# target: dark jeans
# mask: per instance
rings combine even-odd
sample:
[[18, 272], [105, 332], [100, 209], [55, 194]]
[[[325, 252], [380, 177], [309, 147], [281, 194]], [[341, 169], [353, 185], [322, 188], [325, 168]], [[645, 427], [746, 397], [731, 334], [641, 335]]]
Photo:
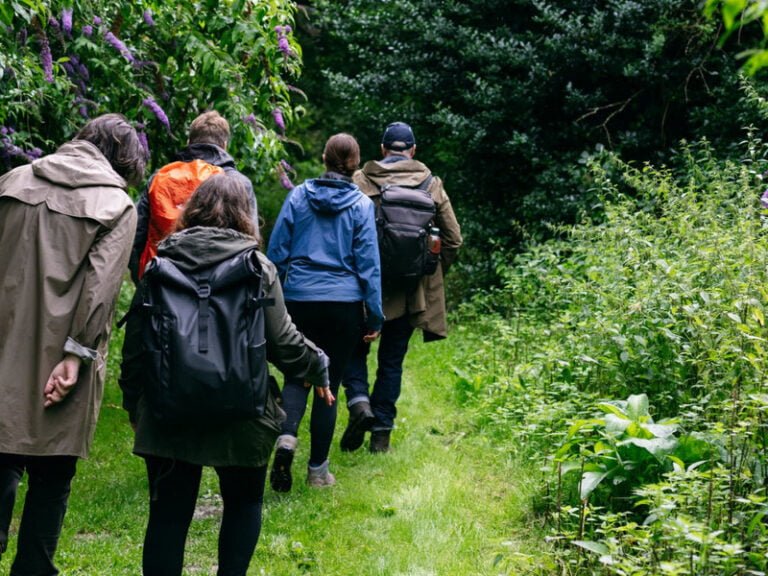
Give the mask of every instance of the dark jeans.
[[[203, 466], [157, 457], [145, 457], [150, 489], [150, 511], [143, 552], [143, 576], [180, 576], [182, 571], [185, 542], [196, 504]], [[223, 508], [223, 515], [219, 534], [218, 559], [218, 576], [245, 576], [260, 534], [263, 498], [267, 465], [258, 468], [236, 467], [214, 467], [219, 477]]]
[[[393, 320], [385, 321], [381, 332], [378, 351], [378, 365], [370, 401], [371, 408], [376, 418], [372, 430], [389, 430], [393, 428], [397, 412], [396, 404], [401, 392], [403, 364], [408, 348], [409, 341], [414, 329], [406, 315]], [[344, 386], [346, 390], [348, 407], [363, 398], [368, 399], [369, 395], [367, 356], [370, 350], [370, 344], [361, 343], [356, 349], [349, 361], [344, 375]]]
[[9, 529], [18, 485], [24, 473], [28, 475], [28, 486], [19, 529], [17, 551], [10, 572], [11, 576], [56, 576], [60, 571], [52, 564], [67, 507], [71, 483], [76, 471], [77, 456], [26, 456], [0, 453], [0, 556], [7, 546]]
[[[357, 343], [362, 340], [363, 330], [363, 307], [361, 302], [305, 302], [287, 301], [286, 307], [294, 322], [301, 332], [322, 349], [330, 359], [329, 373], [330, 387], [333, 394], [337, 394], [345, 367]], [[310, 466], [318, 466], [324, 463], [328, 456], [333, 437], [337, 414], [337, 402], [330, 407], [320, 398], [313, 396], [313, 400], [310, 424], [311, 446], [309, 462]], [[302, 379], [286, 378], [283, 390], [283, 400], [282, 407], [287, 416], [282, 426], [282, 434], [297, 436], [300, 423], [305, 413], [309, 395], [313, 389], [305, 387]]]

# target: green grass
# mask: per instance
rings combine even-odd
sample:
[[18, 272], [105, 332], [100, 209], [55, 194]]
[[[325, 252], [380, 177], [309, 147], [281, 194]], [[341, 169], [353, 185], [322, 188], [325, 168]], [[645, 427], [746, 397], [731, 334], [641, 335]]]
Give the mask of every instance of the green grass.
[[[308, 436], [305, 423], [294, 468], [296, 480], [292, 493], [279, 496], [267, 486], [262, 533], [249, 573], [253, 575], [424, 576], [522, 574], [539, 563], [542, 552], [541, 535], [530, 515], [531, 499], [538, 488], [530, 479], [537, 477], [525, 462], [517, 462], [494, 447], [479, 430], [473, 429], [456, 400], [451, 366], [460, 360], [450, 340], [424, 345], [416, 334], [406, 363], [403, 390], [391, 453], [373, 456], [364, 448], [353, 454], [342, 453], [335, 441], [330, 458], [338, 483], [334, 488], [308, 489], [303, 482], [308, 454]], [[64, 575], [135, 575], [140, 573], [142, 540], [147, 513], [147, 491], [143, 461], [131, 454], [132, 433], [120, 403], [116, 374], [121, 334], [116, 332], [102, 411], [90, 460], [80, 462], [56, 560]], [[220, 501], [215, 473], [206, 469], [196, 515], [189, 534], [185, 558], [186, 574], [215, 574]], [[340, 437], [347, 418], [343, 397], [336, 438]], [[9, 553], [0, 568], [10, 562], [16, 540], [13, 533]], [[20, 514], [20, 500], [14, 518], [14, 531]]]

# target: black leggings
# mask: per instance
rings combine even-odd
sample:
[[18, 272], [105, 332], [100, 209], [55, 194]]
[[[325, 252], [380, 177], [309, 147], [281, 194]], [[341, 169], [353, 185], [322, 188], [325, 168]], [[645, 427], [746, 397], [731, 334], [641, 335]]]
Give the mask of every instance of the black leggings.
[[[352, 353], [363, 334], [363, 306], [361, 302], [304, 302], [288, 301], [286, 304], [288, 311], [299, 330], [321, 348], [330, 358], [329, 376], [331, 392], [337, 395], [345, 367]], [[324, 401], [314, 396], [310, 423], [311, 445], [309, 464], [313, 466], [320, 466], [328, 457], [335, 427], [337, 412], [337, 402], [329, 407]], [[283, 393], [283, 408], [287, 416], [282, 426], [282, 434], [297, 436], [300, 423], [305, 413], [309, 394], [312, 390], [306, 387], [301, 379], [286, 378]]]
[[[150, 489], [150, 511], [143, 552], [143, 576], [180, 576], [182, 571], [185, 542], [195, 508], [202, 472], [202, 466], [169, 459], [154, 457], [145, 457]], [[223, 508], [223, 514], [219, 536], [217, 576], [245, 576], [260, 534], [263, 498], [267, 465], [258, 468], [238, 467], [214, 467], [219, 477]]]

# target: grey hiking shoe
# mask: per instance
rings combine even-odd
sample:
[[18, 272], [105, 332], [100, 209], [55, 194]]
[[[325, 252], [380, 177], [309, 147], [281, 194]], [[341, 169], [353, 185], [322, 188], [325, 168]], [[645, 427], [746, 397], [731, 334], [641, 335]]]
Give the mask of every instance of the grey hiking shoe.
[[291, 467], [297, 444], [297, 437], [289, 435], [280, 435], [277, 440], [275, 457], [270, 475], [270, 483], [273, 490], [277, 492], [290, 492], [292, 485]]
[[369, 431], [375, 420], [375, 416], [371, 410], [369, 402], [365, 401], [361, 401], [354, 404], [349, 407], [349, 421], [340, 441], [340, 447], [342, 451], [349, 452], [354, 451], [360, 448], [364, 442], [365, 432]]
[[370, 453], [387, 453], [390, 449], [390, 440], [391, 430], [378, 430], [372, 431], [369, 447]]
[[310, 487], [315, 487], [317, 488], [331, 486], [335, 485], [336, 481], [335, 477], [329, 470], [329, 462], [327, 459], [324, 463], [317, 467], [308, 466], [307, 483]]

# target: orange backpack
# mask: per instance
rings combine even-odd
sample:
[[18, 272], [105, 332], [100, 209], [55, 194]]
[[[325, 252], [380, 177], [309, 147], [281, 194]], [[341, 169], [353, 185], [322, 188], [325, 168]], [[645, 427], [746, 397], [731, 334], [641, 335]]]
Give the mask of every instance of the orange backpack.
[[197, 159], [189, 162], [177, 161], [163, 167], [154, 175], [148, 191], [149, 209], [149, 215], [147, 241], [140, 258], [138, 274], [141, 279], [147, 263], [156, 255], [158, 244], [168, 235], [172, 232], [177, 219], [189, 199], [199, 184], [211, 176], [223, 172], [222, 168], [208, 163], [202, 160]]

